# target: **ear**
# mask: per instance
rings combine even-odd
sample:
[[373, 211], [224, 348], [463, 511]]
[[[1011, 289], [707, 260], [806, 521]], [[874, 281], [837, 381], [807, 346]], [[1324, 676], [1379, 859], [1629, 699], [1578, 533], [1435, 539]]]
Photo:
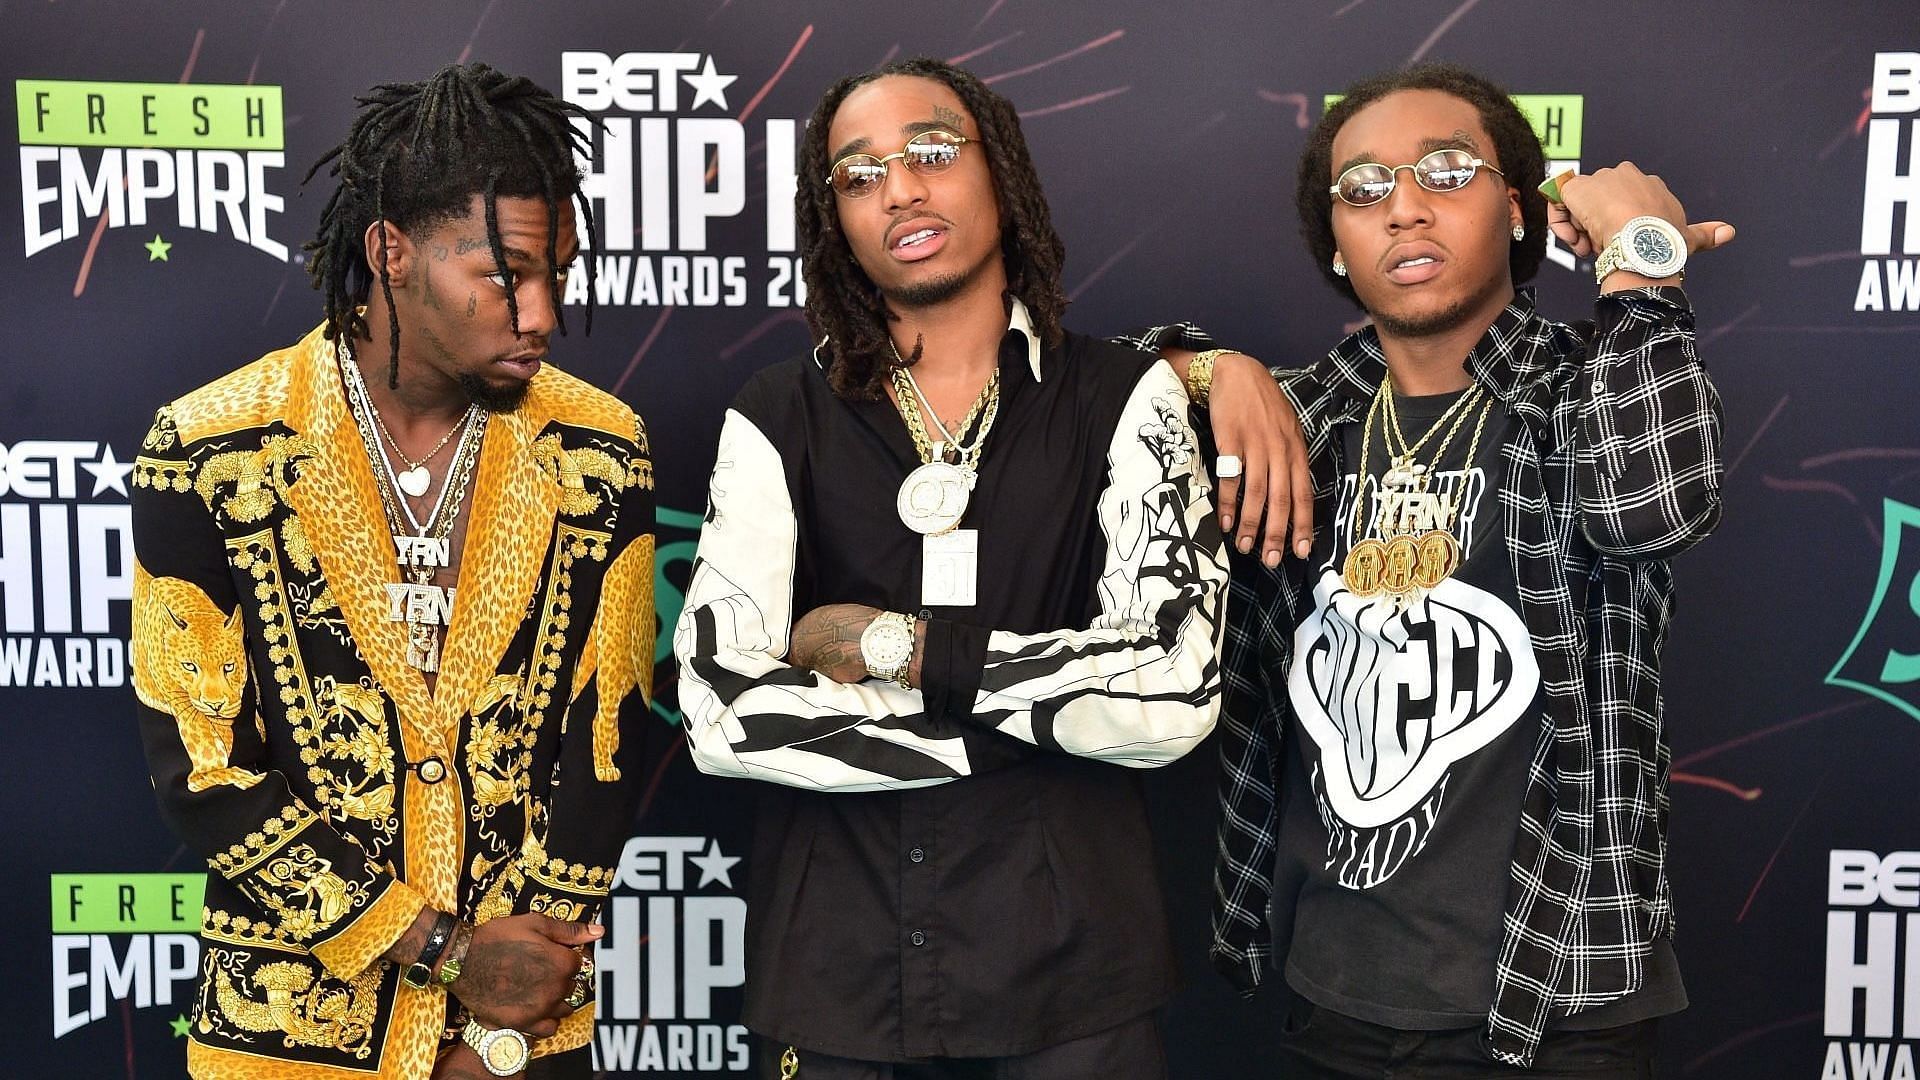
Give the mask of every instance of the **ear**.
[[239, 631], [241, 626], [242, 608], [237, 605], [233, 612], [226, 620], [223, 626], [224, 631], [228, 633], [233, 633]]
[[175, 625], [177, 629], [184, 630], [189, 629], [189, 624], [172, 610], [170, 606], [166, 605], [163, 601], [162, 608]]
[[363, 238], [364, 258], [376, 284], [380, 279], [383, 244], [388, 277], [393, 288], [399, 289], [407, 283], [411, 269], [418, 257], [416, 248], [411, 238], [398, 226], [383, 219], [377, 219], [369, 225]]

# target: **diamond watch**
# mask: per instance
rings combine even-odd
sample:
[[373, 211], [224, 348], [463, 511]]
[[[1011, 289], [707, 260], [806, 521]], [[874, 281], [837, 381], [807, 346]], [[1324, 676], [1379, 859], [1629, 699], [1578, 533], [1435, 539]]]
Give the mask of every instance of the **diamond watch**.
[[509, 1028], [489, 1029], [470, 1019], [462, 1033], [463, 1040], [474, 1050], [489, 1073], [498, 1077], [514, 1076], [525, 1069], [531, 1054], [526, 1037], [518, 1031]]
[[875, 617], [860, 637], [860, 647], [865, 666], [872, 677], [894, 682], [911, 690], [908, 673], [916, 641], [916, 621], [912, 616], [891, 612], [883, 612]]
[[1681, 232], [1669, 222], [1654, 216], [1641, 216], [1629, 220], [1600, 253], [1595, 264], [1596, 279], [1602, 283], [1613, 271], [1623, 269], [1653, 279], [1672, 277], [1680, 273], [1687, 259], [1687, 244]]

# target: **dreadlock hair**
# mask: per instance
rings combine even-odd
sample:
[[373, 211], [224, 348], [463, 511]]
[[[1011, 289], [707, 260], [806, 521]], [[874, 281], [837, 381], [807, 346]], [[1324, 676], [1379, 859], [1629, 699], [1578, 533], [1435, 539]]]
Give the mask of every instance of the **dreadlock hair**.
[[1331, 220], [1333, 196], [1329, 193], [1333, 141], [1345, 123], [1361, 109], [1393, 93], [1404, 90], [1436, 90], [1472, 104], [1491, 139], [1506, 185], [1517, 192], [1526, 235], [1509, 248], [1509, 268], [1515, 286], [1532, 280], [1544, 257], [1547, 239], [1546, 200], [1534, 184], [1545, 175], [1544, 150], [1532, 126], [1505, 91], [1488, 80], [1458, 65], [1434, 62], [1371, 77], [1349, 86], [1340, 100], [1325, 113], [1309, 135], [1299, 166], [1296, 199], [1303, 235], [1321, 272], [1337, 291], [1358, 305], [1360, 300], [1347, 279], [1331, 272], [1331, 261], [1336, 249]]
[[[1055, 345], [1062, 339], [1061, 318], [1068, 302], [1060, 281], [1066, 252], [1056, 232], [1013, 105], [969, 72], [934, 58], [919, 57], [886, 64], [835, 83], [824, 95], [810, 118], [800, 150], [797, 227], [806, 293], [805, 317], [815, 339], [832, 342], [828, 378], [833, 391], [842, 398], [880, 398], [895, 360], [887, 323], [895, 318], [876, 286], [853, 257], [840, 227], [837, 196], [825, 178], [830, 170], [828, 133], [838, 108], [853, 89], [894, 74], [932, 79], [952, 89], [980, 129], [977, 146], [986, 156], [1001, 216], [1001, 244], [1010, 294], [1024, 302], [1040, 340]], [[918, 347], [900, 362], [909, 365], [921, 356]]]
[[[576, 147], [592, 159], [592, 134], [573, 127], [570, 117], [598, 123], [586, 110], [558, 98], [524, 77], [511, 76], [480, 63], [446, 66], [424, 82], [382, 84], [356, 100], [361, 109], [345, 141], [320, 158], [301, 181], [304, 186], [324, 165], [340, 181], [323, 209], [316, 237], [305, 245], [313, 287], [323, 292], [328, 337], [372, 334], [358, 307], [365, 302], [377, 274], [389, 315], [389, 387], [398, 387], [399, 320], [393, 306], [384, 227], [378, 267], [370, 269], [364, 255], [364, 236], [375, 221], [420, 234], [467, 214], [474, 194], [482, 195], [489, 245], [499, 267], [507, 266], [495, 216], [498, 197], [543, 198], [549, 214], [546, 252], [559, 332], [566, 334], [556, 255], [559, 207], [564, 200], [576, 199], [590, 250], [599, 250], [591, 204], [581, 193], [582, 178], [573, 155]], [[590, 334], [593, 314], [593, 259], [587, 259], [587, 329]], [[507, 289], [511, 327], [520, 332], [515, 290]]]

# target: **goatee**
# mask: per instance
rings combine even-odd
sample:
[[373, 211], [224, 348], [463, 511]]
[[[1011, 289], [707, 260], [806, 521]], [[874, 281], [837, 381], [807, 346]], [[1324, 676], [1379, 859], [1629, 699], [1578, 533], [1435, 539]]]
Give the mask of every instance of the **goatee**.
[[521, 405], [530, 387], [530, 381], [515, 381], [502, 385], [491, 384], [477, 375], [462, 373], [457, 378], [457, 383], [472, 403], [484, 411], [496, 414], [512, 413]]

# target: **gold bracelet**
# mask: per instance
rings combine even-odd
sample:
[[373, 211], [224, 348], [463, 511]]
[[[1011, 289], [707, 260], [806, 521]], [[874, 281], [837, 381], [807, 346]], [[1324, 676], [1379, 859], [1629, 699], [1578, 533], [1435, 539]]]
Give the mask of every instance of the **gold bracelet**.
[[1189, 362], [1186, 375], [1186, 386], [1192, 405], [1207, 407], [1210, 397], [1215, 361], [1220, 356], [1236, 352], [1237, 350], [1216, 348], [1198, 353]]

